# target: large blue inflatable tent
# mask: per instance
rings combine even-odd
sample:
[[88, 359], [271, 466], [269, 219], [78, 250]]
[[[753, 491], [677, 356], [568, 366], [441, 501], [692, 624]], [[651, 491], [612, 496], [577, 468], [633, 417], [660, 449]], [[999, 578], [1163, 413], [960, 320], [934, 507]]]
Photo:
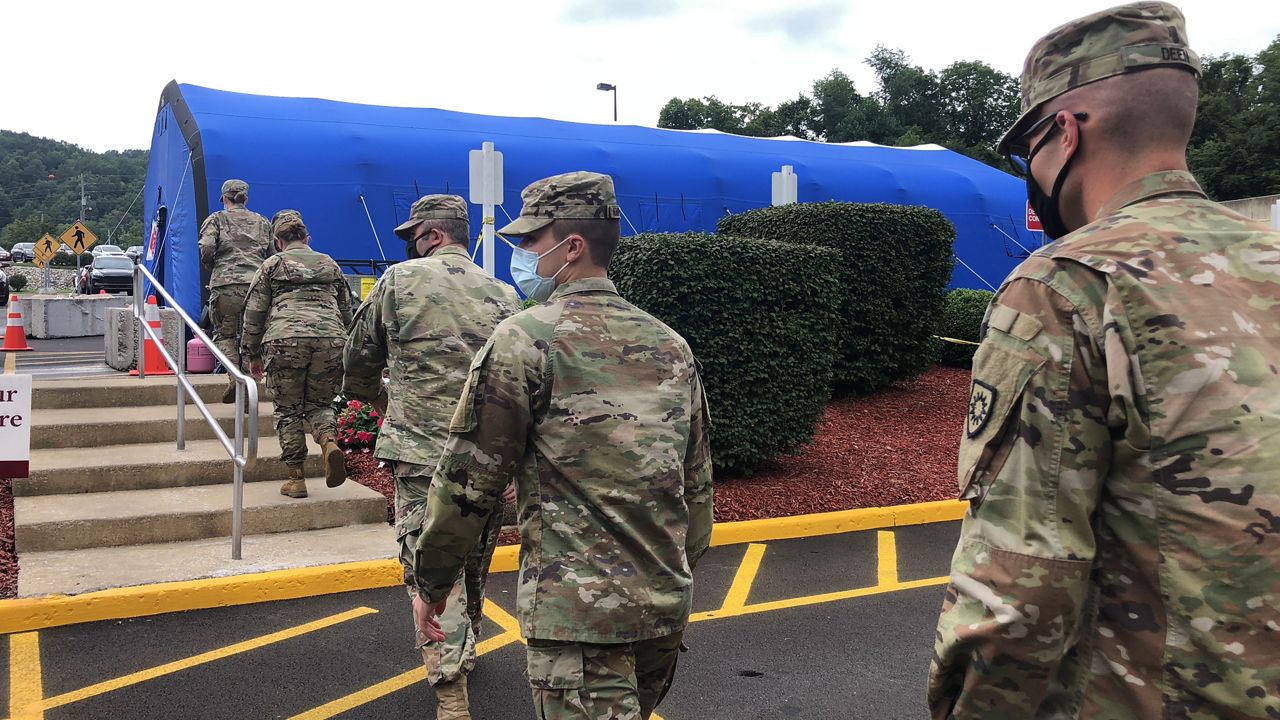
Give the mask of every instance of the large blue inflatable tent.
[[[164, 89], [155, 123], [144, 198], [152, 235], [144, 240], [147, 265], [188, 312], [200, 313], [205, 283], [198, 257], [198, 228], [207, 215], [218, 209], [221, 182], [234, 176], [250, 183], [249, 208], [269, 217], [280, 208], [298, 208], [310, 228], [315, 248], [343, 261], [402, 261], [405, 248], [391, 230], [406, 219], [413, 199], [428, 192], [468, 195], [469, 152], [490, 140], [504, 156], [504, 205], [496, 211], [498, 227], [520, 211], [519, 191], [534, 179], [574, 169], [611, 174], [624, 215], [623, 235], [648, 231], [713, 231], [720, 216], [771, 204], [771, 174], [790, 164], [797, 175], [799, 202], [831, 200], [923, 205], [942, 211], [956, 226], [954, 287], [993, 288], [1043, 237], [1025, 230], [1025, 190], [1021, 180], [938, 146], [892, 148], [865, 143], [829, 144], [785, 138], [751, 138], [709, 131], [683, 131], [469, 114], [442, 110], [370, 106], [323, 100], [249, 95], [172, 82]], [[509, 249], [496, 243], [496, 275], [508, 281]], [[482, 211], [472, 206], [472, 236], [479, 234]]]

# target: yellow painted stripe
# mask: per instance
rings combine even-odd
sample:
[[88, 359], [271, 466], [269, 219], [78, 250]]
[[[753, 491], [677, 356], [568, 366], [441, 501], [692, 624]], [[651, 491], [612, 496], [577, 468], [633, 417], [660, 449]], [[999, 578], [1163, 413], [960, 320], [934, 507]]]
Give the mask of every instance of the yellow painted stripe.
[[754, 604], [731, 610], [715, 610], [696, 613], [690, 616], [690, 622], [699, 622], [781, 610], [887, 593], [946, 584], [950, 578], [944, 576], [900, 583], [893, 586], [875, 586], [845, 591], [806, 596], [770, 602]]
[[899, 580], [896, 547], [896, 538], [893, 531], [877, 531], [877, 544], [878, 548], [877, 559], [877, 571], [878, 585], [884, 587], [897, 585]]
[[[420, 666], [386, 680], [292, 717], [290, 720], [326, 720], [425, 680], [425, 669]], [[519, 640], [519, 635], [507, 631], [499, 635], [477, 644], [476, 651], [477, 656], [481, 656]], [[492, 602], [485, 605], [492, 606]]]
[[496, 548], [491, 561], [490, 572], [509, 572], [518, 570], [519, 566], [519, 545], [509, 545]]
[[4, 374], [15, 374], [17, 365], [17, 354], [13, 352], [6, 353]]
[[43, 704], [45, 708], [49, 709], [80, 701], [183, 670], [256, 649], [339, 624], [357, 618], [377, 613], [376, 608], [358, 607], [351, 610], [314, 621], [193, 656], [88, 686], [84, 688], [46, 699]]
[[766, 548], [764, 544], [751, 543], [748, 547], [733, 579], [722, 606], [724, 610], [740, 608], [745, 606], [751, 587], [758, 572]]
[[826, 535], [962, 519], [969, 505], [961, 501], [949, 500], [908, 505], [857, 509], [835, 512], [716, 524], [713, 529], [711, 545], [715, 546]]
[[43, 692], [42, 671], [38, 633], [33, 632], [11, 635], [10, 640], [10, 716], [12, 720], [43, 720], [44, 716], [42, 701]]
[[505, 610], [492, 601], [485, 601], [483, 613], [506, 633], [514, 634], [518, 637], [521, 636], [519, 624], [515, 617], [506, 612]]

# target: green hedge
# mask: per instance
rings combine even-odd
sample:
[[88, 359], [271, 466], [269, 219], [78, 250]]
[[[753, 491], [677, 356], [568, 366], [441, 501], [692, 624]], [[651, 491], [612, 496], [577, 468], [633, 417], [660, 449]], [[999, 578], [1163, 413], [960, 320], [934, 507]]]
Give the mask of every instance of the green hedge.
[[869, 392], [898, 379], [920, 373], [936, 360], [936, 346], [932, 338], [934, 322], [941, 310], [952, 267], [952, 244], [956, 234], [953, 225], [938, 211], [918, 206], [827, 202], [796, 204], [754, 210], [721, 218], [717, 230], [727, 235], [773, 239], [796, 244], [825, 246], [839, 250], [841, 255], [836, 268], [843, 291], [838, 355], [834, 369], [834, 389], [840, 394]]
[[794, 451], [810, 440], [829, 398], [840, 292], [835, 271], [839, 254], [829, 249], [700, 234], [644, 234], [622, 239], [609, 271], [623, 297], [671, 326], [688, 341], [702, 367], [712, 418], [712, 452], [716, 467], [746, 472], [763, 460]]
[[[995, 293], [986, 290], [956, 289], [948, 294], [943, 311], [935, 327], [935, 334], [941, 337], [977, 342], [985, 311]], [[970, 367], [976, 346], [939, 341], [939, 360], [945, 364], [963, 367]]]

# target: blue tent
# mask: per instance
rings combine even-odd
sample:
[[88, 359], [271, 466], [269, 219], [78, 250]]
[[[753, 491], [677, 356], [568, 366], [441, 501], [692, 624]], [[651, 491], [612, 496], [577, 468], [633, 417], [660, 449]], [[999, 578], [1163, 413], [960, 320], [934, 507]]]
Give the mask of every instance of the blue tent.
[[[721, 215], [770, 205], [772, 173], [790, 164], [799, 178], [799, 202], [831, 200], [925, 205], [942, 211], [957, 227], [955, 287], [995, 287], [1042, 237], [1025, 229], [1025, 191], [1021, 180], [941, 147], [891, 148], [866, 143], [828, 144], [785, 138], [750, 138], [709, 131], [683, 131], [469, 114], [431, 109], [380, 107], [330, 101], [240, 94], [173, 82], [164, 89], [155, 123], [145, 193], [145, 216], [151, 223], [146, 262], [186, 310], [199, 313], [204, 285], [196, 249], [200, 222], [218, 208], [221, 182], [234, 176], [250, 183], [249, 207], [268, 217], [280, 208], [297, 208], [307, 221], [316, 249], [343, 260], [403, 260], [405, 247], [390, 231], [407, 217], [412, 200], [426, 193], [468, 194], [469, 151], [491, 140], [504, 155], [505, 204], [496, 211], [498, 227], [520, 211], [519, 191], [534, 179], [572, 170], [593, 170], [613, 176], [624, 216], [622, 231], [713, 231]], [[500, 241], [496, 246], [497, 274], [506, 280], [509, 250]], [[473, 235], [480, 233], [481, 208], [471, 208]]]

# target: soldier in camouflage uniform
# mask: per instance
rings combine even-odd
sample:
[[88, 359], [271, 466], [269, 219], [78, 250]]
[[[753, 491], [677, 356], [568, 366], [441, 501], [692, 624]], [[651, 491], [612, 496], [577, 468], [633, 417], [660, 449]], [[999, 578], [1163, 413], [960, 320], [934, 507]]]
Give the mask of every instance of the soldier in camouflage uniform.
[[960, 495], [969, 502], [938, 627], [928, 698], [934, 718], [1186, 718], [1280, 718], [1280, 287], [1280, 234], [1209, 201], [1187, 169], [1184, 151], [1194, 123], [1199, 59], [1188, 47], [1182, 13], [1165, 3], [1138, 3], [1084, 17], [1052, 31], [1031, 49], [1022, 78], [1022, 114], [998, 147], [1027, 175], [1029, 195], [1054, 242], [1033, 255], [1006, 280], [988, 309], [973, 371], [971, 398], [959, 466]]
[[[213, 343], [239, 369], [243, 369], [239, 347], [238, 334], [250, 281], [270, 252], [270, 227], [266, 219], [246, 208], [248, 186], [243, 180], [229, 179], [221, 187], [224, 210], [209, 215], [201, 226], [199, 237], [199, 252], [202, 264], [211, 269], [209, 284], [209, 317], [213, 327]], [[229, 377], [229, 385], [222, 398], [223, 403], [234, 403], [236, 384]]]
[[[455, 195], [426, 195], [414, 203], [409, 220], [394, 231], [405, 241], [408, 260], [387, 269], [358, 311], [344, 351], [344, 395], [375, 404], [383, 418], [374, 455], [390, 463], [396, 480], [396, 528], [407, 582], [412, 576], [411, 556], [421, 534], [428, 487], [448, 435], [449, 423], [475, 353], [483, 346], [499, 322], [519, 311], [519, 301], [513, 288], [489, 275], [471, 261], [467, 251], [469, 229], [466, 201]], [[439, 620], [446, 637], [443, 642], [430, 642], [420, 634], [414, 647], [420, 647], [428, 678], [438, 697], [437, 720], [470, 720], [466, 675], [473, 668], [485, 577], [501, 525], [501, 513], [491, 513], [482, 540], [468, 558], [466, 577], [455, 584], [446, 613]], [[383, 369], [389, 369], [389, 383], [383, 387]]]
[[307, 497], [303, 468], [307, 454], [305, 434], [308, 424], [323, 452], [326, 484], [333, 488], [345, 481], [344, 457], [335, 440], [336, 425], [333, 406], [342, 378], [342, 347], [351, 316], [350, 292], [340, 268], [326, 255], [310, 249], [308, 231], [299, 214], [278, 215], [274, 232], [282, 250], [266, 260], [253, 278], [246, 301], [241, 350], [255, 379], [261, 379], [265, 370], [268, 386], [274, 400], [276, 428], [289, 477], [280, 489], [281, 494], [295, 498]]
[[442, 634], [434, 618], [509, 481], [516, 482], [522, 544], [516, 609], [522, 633], [528, 640], [527, 672], [539, 718], [648, 718], [669, 685], [692, 601], [692, 567], [708, 546], [712, 519], [711, 461], [708, 440], [709, 417], [694, 356], [685, 341], [667, 326], [620, 298], [605, 272], [618, 240], [618, 209], [610, 177], [579, 171], [537, 181], [524, 190], [522, 214], [502, 232], [523, 238], [512, 262], [513, 277], [528, 297], [544, 299], [548, 283], [556, 286], [547, 301], [502, 322], [474, 360], [427, 498], [426, 524], [412, 559], [417, 623], [429, 636]]

